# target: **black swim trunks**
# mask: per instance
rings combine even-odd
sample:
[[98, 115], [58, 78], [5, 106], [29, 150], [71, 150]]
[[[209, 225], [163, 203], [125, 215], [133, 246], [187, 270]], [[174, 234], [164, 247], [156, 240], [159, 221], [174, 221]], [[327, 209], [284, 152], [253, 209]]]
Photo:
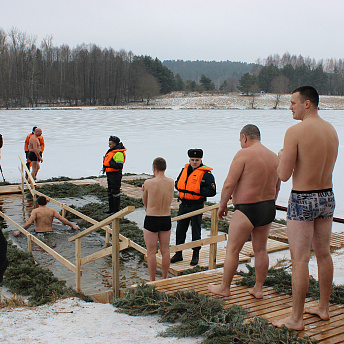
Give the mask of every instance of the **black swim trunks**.
[[332, 188], [327, 189], [310, 191], [298, 191], [292, 190], [290, 196], [288, 204], [287, 215], [287, 219], [291, 220], [302, 221], [312, 221], [317, 218], [328, 219], [333, 217], [335, 206], [335, 199], [334, 194]]
[[263, 226], [268, 224], [272, 222], [275, 218], [276, 213], [275, 200], [270, 200], [264, 201], [254, 203], [244, 204], [236, 204], [234, 210], [238, 210], [242, 212], [250, 221], [254, 227]]
[[36, 161], [38, 160], [37, 156], [34, 152], [30, 151], [28, 153], [28, 159], [31, 161]]
[[144, 222], [144, 228], [149, 231], [154, 232], [165, 231], [169, 231], [171, 228], [171, 217], [169, 216], [146, 216]]

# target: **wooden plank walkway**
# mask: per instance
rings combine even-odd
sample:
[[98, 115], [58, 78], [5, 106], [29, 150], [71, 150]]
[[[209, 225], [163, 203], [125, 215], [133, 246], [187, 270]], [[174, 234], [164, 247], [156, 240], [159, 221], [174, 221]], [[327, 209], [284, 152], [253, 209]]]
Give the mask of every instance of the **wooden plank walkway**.
[[[223, 300], [225, 308], [234, 305], [240, 305], [248, 310], [247, 318], [250, 319], [257, 316], [261, 316], [265, 318], [270, 322], [276, 319], [282, 318], [289, 314], [291, 309], [292, 300], [291, 296], [284, 294], [280, 294], [269, 287], [263, 287], [264, 299], [257, 299], [253, 297], [248, 293], [249, 287], [236, 285], [235, 284], [241, 277], [235, 276], [232, 286], [232, 295], [229, 297], [220, 297], [212, 295], [212, 297], [220, 298]], [[330, 305], [330, 315], [331, 319], [328, 321], [323, 321], [316, 316], [308, 314], [304, 315], [305, 330], [300, 332], [300, 337], [307, 336], [324, 344], [344, 343], [344, 305]], [[177, 291], [195, 290], [198, 293], [210, 295], [207, 288], [209, 283], [213, 283], [217, 284], [221, 282], [223, 274], [223, 268], [221, 268], [202, 272], [148, 283], [154, 285], [157, 290], [170, 293]], [[305, 306], [307, 308], [311, 307], [315, 304], [315, 300], [307, 299]]]
[[[277, 229], [273, 230], [270, 231], [269, 238], [276, 240], [281, 242], [288, 243], [288, 240], [287, 233], [285, 225], [284, 228]], [[338, 249], [342, 247], [344, 247], [344, 235], [339, 233], [332, 233], [330, 243], [330, 247], [333, 249]]]
[[[171, 264], [169, 271], [172, 274], [176, 276], [180, 275], [185, 271], [194, 268], [190, 264], [192, 257], [192, 249], [183, 250], [183, 261]], [[252, 246], [252, 242], [246, 242], [244, 246], [239, 255], [239, 263], [245, 263], [250, 262], [254, 254]], [[267, 249], [268, 253], [284, 250], [289, 248], [288, 244], [269, 239], [268, 238]], [[209, 245], [204, 245], [200, 251], [199, 266], [205, 268], [209, 268]], [[226, 247], [217, 247], [216, 266], [219, 267], [223, 267], [226, 253]], [[157, 255], [157, 264], [161, 269], [162, 258], [160, 252]], [[171, 257], [175, 254], [171, 253]]]
[[[192, 257], [193, 252], [192, 249], [183, 250], [183, 261], [171, 264], [170, 267], [169, 272], [174, 275], [177, 276], [181, 275], [184, 271], [194, 268], [190, 264]], [[205, 268], [209, 268], [209, 245], [207, 245], [202, 247], [200, 251], [200, 256], [198, 266]], [[217, 247], [216, 263], [216, 267], [220, 267], [224, 265], [225, 255], [226, 253], [225, 248], [221, 248]], [[239, 254], [239, 263], [250, 262], [251, 258], [248, 256], [243, 254]], [[161, 268], [162, 259], [160, 254], [157, 254], [157, 265]], [[172, 252], [171, 257], [175, 254]]]

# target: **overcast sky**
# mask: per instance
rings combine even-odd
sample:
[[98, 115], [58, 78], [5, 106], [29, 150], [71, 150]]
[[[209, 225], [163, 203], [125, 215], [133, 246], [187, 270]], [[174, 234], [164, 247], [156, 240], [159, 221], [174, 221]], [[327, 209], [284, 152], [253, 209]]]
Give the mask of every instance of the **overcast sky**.
[[0, 0], [0, 27], [7, 33], [13, 28], [37, 38], [37, 46], [46, 36], [53, 36], [53, 46], [67, 44], [72, 48], [83, 43], [93, 43], [102, 48], [112, 47], [116, 51], [123, 49], [132, 52], [136, 55], [147, 55], [162, 60], [181, 60], [234, 61], [254, 62], [259, 58], [263, 58], [276, 53], [282, 55], [287, 52], [317, 59], [344, 58], [344, 26], [343, 22], [344, 0], [170, 0], [7, 0]]

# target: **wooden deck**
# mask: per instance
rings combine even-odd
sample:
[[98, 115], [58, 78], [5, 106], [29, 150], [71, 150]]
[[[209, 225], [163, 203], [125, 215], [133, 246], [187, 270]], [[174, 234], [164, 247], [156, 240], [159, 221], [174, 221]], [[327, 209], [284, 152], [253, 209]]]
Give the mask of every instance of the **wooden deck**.
[[[282, 226], [284, 227], [278, 229], [270, 230], [269, 238], [276, 240], [281, 242], [288, 243], [287, 231], [285, 226]], [[342, 247], [344, 247], [344, 235], [339, 233], [332, 233], [331, 237], [330, 246], [333, 249], [338, 249]]]
[[[183, 251], [183, 261], [171, 264], [169, 271], [172, 275], [178, 276], [187, 270], [194, 268], [190, 264], [192, 257], [193, 249], [187, 249]], [[242, 250], [239, 255], [239, 263], [245, 263], [250, 262], [254, 254], [252, 246], [252, 242], [246, 242]], [[288, 249], [289, 245], [285, 243], [279, 242], [268, 238], [267, 248], [267, 252], [270, 253], [282, 250]], [[207, 246], [203, 246], [200, 252], [199, 266], [205, 268], [209, 268], [209, 245], [205, 245]], [[226, 253], [226, 247], [217, 247], [216, 264], [217, 267], [223, 267]], [[161, 269], [162, 258], [160, 252], [157, 255], [157, 264]], [[173, 253], [175, 252], [171, 253], [171, 257], [175, 254]]]
[[[239, 280], [241, 276], [235, 276], [232, 286], [232, 295], [229, 297], [222, 297], [212, 296], [218, 298], [222, 298], [224, 303], [225, 308], [234, 305], [240, 305], [248, 310], [248, 319], [258, 316], [266, 318], [269, 322], [273, 320], [285, 317], [290, 313], [292, 301], [291, 296], [278, 293], [269, 287], [264, 287], [264, 299], [256, 299], [248, 293], [249, 287], [235, 285], [235, 281]], [[323, 321], [316, 316], [308, 314], [304, 314], [305, 330], [300, 332], [300, 337], [307, 336], [324, 344], [344, 343], [344, 305], [330, 305], [330, 312], [331, 319], [328, 321]], [[195, 290], [196, 292], [209, 295], [207, 288], [209, 283], [221, 283], [223, 272], [223, 268], [219, 268], [190, 275], [181, 276], [148, 283], [155, 286], [157, 290], [170, 293], [177, 291]], [[308, 308], [315, 304], [315, 300], [307, 299], [305, 307]]]

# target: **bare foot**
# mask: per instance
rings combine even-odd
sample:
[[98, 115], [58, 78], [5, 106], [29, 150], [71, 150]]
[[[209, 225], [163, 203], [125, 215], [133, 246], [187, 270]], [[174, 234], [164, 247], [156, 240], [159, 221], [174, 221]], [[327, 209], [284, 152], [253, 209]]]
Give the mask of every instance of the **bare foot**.
[[22, 233], [19, 231], [14, 231], [13, 234], [14, 236], [18, 236]]
[[274, 321], [272, 321], [272, 325], [281, 329], [284, 324], [288, 329], [299, 331], [305, 330], [304, 329], [303, 320], [299, 322], [294, 322], [296, 321], [292, 320], [290, 316], [289, 317]]
[[326, 310], [320, 310], [320, 308], [318, 307], [311, 307], [313, 308], [305, 309], [305, 313], [306, 313], [319, 316], [322, 320], [326, 320], [325, 321], [330, 319], [330, 317], [328, 309]]
[[263, 298], [263, 294], [262, 289], [256, 289], [255, 287], [253, 288], [250, 290], [249, 289], [249, 294], [253, 296], [258, 299], [262, 299]]
[[209, 285], [208, 283], [208, 288], [209, 292], [213, 293], [214, 294], [226, 297], [228, 297], [231, 295], [230, 290], [230, 286], [228, 287], [224, 287], [221, 283], [220, 285], [216, 285], [212, 283], [210, 283]]

